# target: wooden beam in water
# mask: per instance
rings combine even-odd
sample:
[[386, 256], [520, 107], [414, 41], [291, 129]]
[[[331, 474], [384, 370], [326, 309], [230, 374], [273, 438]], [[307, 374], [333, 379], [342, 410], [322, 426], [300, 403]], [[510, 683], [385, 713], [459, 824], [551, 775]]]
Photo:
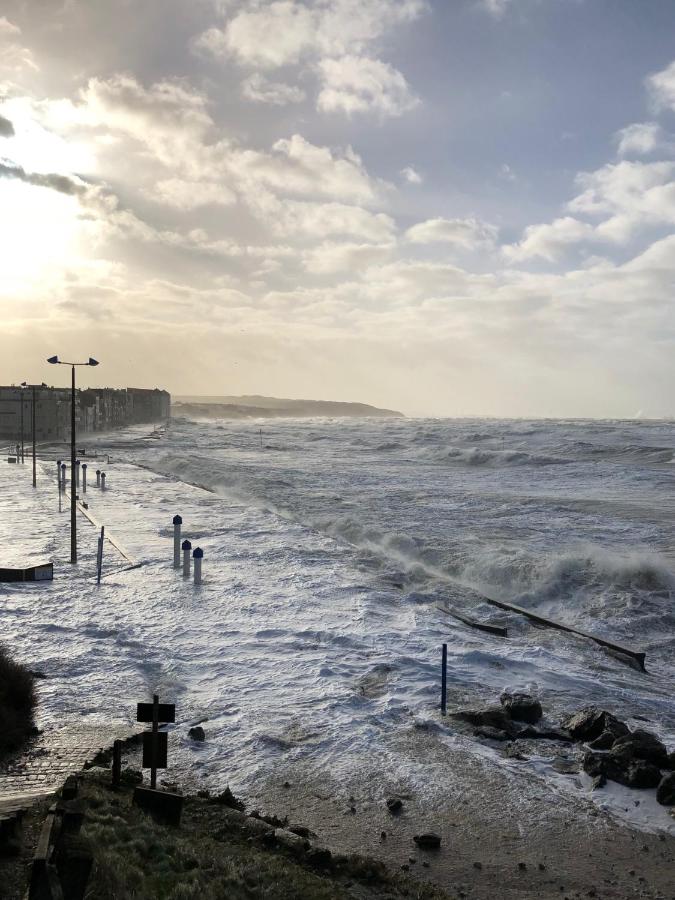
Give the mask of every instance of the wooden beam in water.
[[574, 634], [590, 640], [614, 653], [624, 656], [635, 661], [641, 671], [646, 672], [645, 663], [646, 654], [606, 640], [602, 638], [579, 629], [542, 616], [519, 606], [483, 596], [486, 602], [501, 609], [522, 615], [541, 625]]
[[507, 637], [507, 627], [492, 625], [474, 620], [460, 613], [453, 609], [437, 606], [436, 608], [442, 612], [458, 620], [468, 626], [484, 632], [503, 637]]

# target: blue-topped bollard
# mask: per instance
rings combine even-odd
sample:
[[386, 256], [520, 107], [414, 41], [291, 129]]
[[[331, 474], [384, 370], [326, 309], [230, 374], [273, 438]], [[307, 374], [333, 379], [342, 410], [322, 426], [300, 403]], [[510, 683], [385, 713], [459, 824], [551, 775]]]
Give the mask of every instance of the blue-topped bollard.
[[101, 483], [101, 470], [97, 469], [96, 472], [96, 487], [100, 489]]
[[66, 463], [61, 463], [61, 488], [64, 492], [66, 488], [66, 470], [67, 468]]
[[189, 540], [185, 540], [182, 544], [183, 556], [183, 577], [189, 577], [190, 575], [191, 564], [190, 562], [191, 556], [190, 552], [192, 548], [191, 542]]
[[75, 483], [76, 489], [79, 489], [80, 483], [80, 460], [76, 458], [75, 463]]
[[106, 488], [106, 473], [102, 471], [101, 474], [101, 489], [103, 492]]
[[82, 467], [82, 492], [86, 494], [86, 490], [87, 486], [86, 484], [87, 468], [87, 463], [83, 463], [81, 469]]
[[174, 555], [173, 568], [180, 568], [181, 531], [182, 519], [180, 515], [173, 516], [174, 536]]
[[61, 464], [62, 462], [59, 458], [57, 461], [57, 480], [59, 488], [60, 490], [61, 484]]
[[198, 547], [193, 551], [194, 569], [194, 584], [197, 585], [202, 583], [202, 568], [203, 550]]

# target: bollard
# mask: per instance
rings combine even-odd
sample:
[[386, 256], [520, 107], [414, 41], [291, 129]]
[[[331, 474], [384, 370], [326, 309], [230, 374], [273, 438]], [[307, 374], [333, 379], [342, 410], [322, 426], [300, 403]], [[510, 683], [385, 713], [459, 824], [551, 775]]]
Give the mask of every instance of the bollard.
[[61, 488], [64, 492], [66, 488], [66, 467], [67, 469], [66, 463], [61, 463]]
[[60, 490], [61, 484], [61, 461], [62, 463], [61, 459], [57, 460], [57, 480], [59, 488]]
[[85, 462], [82, 466], [82, 492], [86, 494], [86, 490], [87, 486], [86, 483], [87, 469], [87, 465]]
[[186, 540], [182, 542], [183, 558], [183, 577], [190, 577], [190, 570], [191, 566], [190, 561], [190, 553], [192, 546], [190, 540]]
[[197, 585], [202, 583], [202, 566], [203, 550], [198, 547], [193, 551], [194, 569], [194, 584]]
[[96, 471], [96, 487], [100, 489], [101, 477], [101, 472], [98, 468]]
[[75, 463], [75, 485], [77, 489], [79, 489], [80, 483], [80, 460], [76, 458]]
[[447, 643], [443, 643], [442, 648], [442, 674], [441, 697], [441, 711], [442, 715], [446, 715], [447, 689]]
[[105, 472], [101, 472], [101, 490], [105, 490], [106, 488], [106, 474]]
[[181, 532], [182, 518], [179, 514], [173, 517], [174, 535], [174, 555], [173, 568], [180, 568], [180, 546]]

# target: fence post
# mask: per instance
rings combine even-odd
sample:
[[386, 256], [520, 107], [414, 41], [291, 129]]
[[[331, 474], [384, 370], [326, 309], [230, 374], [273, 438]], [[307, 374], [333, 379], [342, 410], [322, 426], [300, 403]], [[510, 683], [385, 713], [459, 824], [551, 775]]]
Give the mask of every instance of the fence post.
[[180, 568], [180, 553], [182, 516], [177, 515], [173, 517], [174, 535], [174, 551], [173, 568]]
[[442, 648], [442, 669], [441, 702], [441, 711], [442, 715], [446, 715], [447, 693], [447, 643], [443, 643]]
[[189, 577], [190, 575], [191, 564], [190, 562], [191, 556], [190, 552], [192, 547], [191, 543], [188, 539], [182, 542], [183, 558], [183, 577]]
[[198, 547], [193, 551], [194, 569], [194, 584], [198, 585], [202, 583], [202, 568], [203, 550]]
[[87, 486], [86, 482], [87, 472], [87, 465], [85, 462], [82, 466], [82, 490], [83, 494], [86, 493]]

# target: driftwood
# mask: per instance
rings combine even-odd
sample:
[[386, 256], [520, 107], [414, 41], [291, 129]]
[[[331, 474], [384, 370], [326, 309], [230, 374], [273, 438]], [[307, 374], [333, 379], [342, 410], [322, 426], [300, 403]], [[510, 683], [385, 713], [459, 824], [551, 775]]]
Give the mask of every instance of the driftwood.
[[468, 626], [484, 632], [503, 637], [507, 637], [507, 627], [492, 625], [474, 620], [458, 612], [454, 609], [437, 606], [436, 608], [442, 612], [458, 620]]

